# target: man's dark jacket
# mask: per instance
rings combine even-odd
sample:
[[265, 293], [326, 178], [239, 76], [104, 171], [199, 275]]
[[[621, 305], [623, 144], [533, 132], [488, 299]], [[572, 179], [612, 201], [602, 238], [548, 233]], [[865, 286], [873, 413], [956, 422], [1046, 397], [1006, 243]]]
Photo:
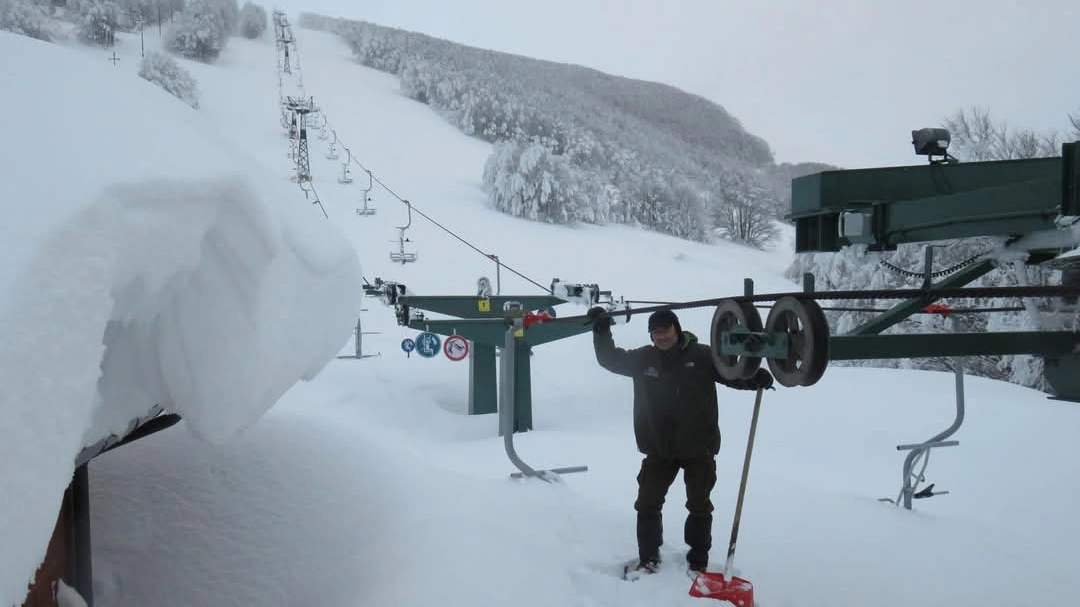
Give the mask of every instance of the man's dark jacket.
[[608, 371], [633, 378], [633, 410], [635, 435], [638, 448], [644, 454], [670, 459], [689, 459], [715, 456], [719, 451], [721, 438], [718, 422], [716, 382], [736, 389], [751, 390], [756, 388], [745, 380], [727, 381], [717, 374], [708, 345], [700, 344], [693, 333], [683, 330], [679, 343], [666, 352], [651, 345], [629, 350], [616, 347], [610, 330], [601, 329], [594, 332], [594, 348], [597, 362]]

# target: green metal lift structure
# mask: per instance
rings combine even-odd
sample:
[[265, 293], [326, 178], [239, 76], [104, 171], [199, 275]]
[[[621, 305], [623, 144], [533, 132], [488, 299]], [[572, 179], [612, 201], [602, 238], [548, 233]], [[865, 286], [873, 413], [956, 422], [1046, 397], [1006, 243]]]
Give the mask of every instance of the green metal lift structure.
[[[470, 341], [469, 368], [468, 413], [474, 415], [498, 413], [499, 400], [497, 360], [499, 350], [506, 347], [506, 330], [517, 320], [523, 321], [515, 333], [512, 380], [514, 409], [512, 432], [525, 432], [533, 429], [531, 375], [531, 356], [533, 348], [560, 339], [591, 332], [591, 326], [584, 322], [540, 322], [556, 318], [556, 306], [572, 302], [591, 304], [603, 303], [610, 292], [600, 290], [597, 285], [567, 284], [555, 278], [549, 294], [533, 295], [498, 295], [482, 292], [474, 296], [454, 295], [409, 295], [403, 285], [376, 279], [376, 283], [367, 288], [367, 295], [381, 297], [387, 303], [396, 307], [398, 324], [420, 331], [446, 336], [459, 335]], [[435, 319], [429, 318], [420, 311], [451, 317]]]
[[[1080, 294], [1080, 256], [1074, 252], [1080, 245], [1080, 142], [1064, 143], [1059, 157], [958, 163], [945, 152], [949, 134], [929, 129], [942, 145], [926, 147], [927, 130], [912, 132], [917, 154], [931, 156], [926, 165], [823, 171], [791, 180], [791, 221], [795, 224], [795, 253], [836, 252], [853, 245], [865, 245], [868, 251], [889, 251], [906, 244], [925, 244], [924, 276], [921, 288], [855, 291], [816, 291], [813, 276], [806, 275], [801, 292], [755, 295], [750, 279], [739, 296], [625, 310], [625, 319], [661, 309], [715, 306], [709, 339], [715, 366], [721, 375], [731, 379], [749, 377], [764, 363], [783, 387], [810, 386], [818, 382], [832, 360], [971, 356], [979, 354], [1027, 354], [1042, 357], [1053, 398], [1080, 402], [1080, 334], [1050, 330], [933, 334], [884, 334], [890, 328], [944, 298], [1013, 297], [1057, 297], [1075, 300]], [[555, 307], [573, 300], [592, 306], [601, 303], [614, 313], [618, 305], [610, 300], [602, 302], [584, 285], [564, 285], [556, 279], [547, 295], [414, 296], [392, 283], [374, 285], [369, 294], [382, 293], [397, 310], [400, 325], [445, 336], [460, 335], [473, 343], [469, 367], [469, 414], [501, 413], [496, 362], [498, 348], [512, 348], [503, 377], [513, 390], [513, 423], [500, 421], [500, 435], [532, 430], [530, 351], [532, 347], [592, 330], [584, 316], [555, 318]], [[988, 236], [1003, 241], [1002, 247], [933, 282], [933, 243]], [[832, 334], [818, 300], [846, 299], [898, 299], [896, 304], [844, 335]], [[1062, 270], [1062, 286], [967, 287], [1002, 264], [1017, 262]], [[945, 439], [957, 429], [963, 416], [962, 370], [957, 366], [957, 419], [949, 429], [928, 441], [897, 447], [909, 451], [901, 500], [909, 507], [915, 489], [908, 481], [915, 461], [934, 447], [957, 444]], [[753, 304], [773, 301], [768, 317], [763, 320]], [[451, 317], [428, 320], [420, 310]]]
[[[830, 335], [828, 347], [829, 360], [900, 358], [986, 354], [1032, 354], [1046, 359], [1046, 378], [1059, 398], [1080, 401], [1080, 359], [1073, 352], [1080, 340], [1073, 332], [1040, 331], [931, 335], [882, 335], [882, 332], [936, 301], [933, 292], [963, 287], [998, 267], [1002, 259], [1019, 259], [1029, 265], [1039, 265], [1068, 272], [1080, 259], [1067, 254], [1080, 243], [1080, 142], [1063, 144], [1061, 157], [959, 163], [941, 162], [917, 166], [827, 171], [793, 179], [790, 217], [796, 227], [795, 253], [838, 251], [847, 246], [864, 243], [869, 251], [895, 250], [901, 244], [926, 243], [984, 236], [1003, 237], [1004, 248], [934, 283], [925, 278], [922, 290], [844, 335]], [[933, 250], [928, 247], [926, 264], [928, 272]]]
[[[911, 510], [913, 500], [949, 492], [934, 492], [934, 483], [917, 492], [931, 449], [959, 445], [949, 438], [960, 428], [965, 412], [962, 357], [981, 354], [1028, 354], [1044, 358], [1044, 376], [1056, 399], [1080, 402], [1080, 334], [1071, 330], [1049, 330], [932, 334], [882, 334], [889, 328], [945, 297], [1061, 297], [1075, 305], [1079, 293], [1080, 243], [1080, 142], [1063, 143], [1060, 157], [959, 163], [944, 153], [949, 134], [934, 130], [944, 145], [934, 150], [946, 159], [918, 166], [825, 171], [793, 179], [790, 219], [796, 224], [795, 253], [836, 252], [853, 245], [865, 245], [868, 251], [891, 251], [905, 244], [926, 244], [922, 288], [857, 292], [815, 292], [813, 275], [804, 276], [803, 292], [757, 297], [748, 288], [743, 297], [717, 301], [711, 329], [711, 347], [718, 372], [725, 377], [749, 377], [765, 360], [779, 383], [788, 387], [813, 385], [820, 380], [830, 361], [864, 359], [952, 357], [956, 381], [956, 417], [949, 427], [923, 442], [896, 446], [907, 453], [903, 465], [903, 485], [896, 500], [883, 499]], [[997, 237], [1003, 244], [1000, 250], [990, 252], [934, 283], [932, 270], [934, 243], [977, 237]], [[831, 334], [818, 300], [860, 298], [901, 300], [896, 304], [843, 335]], [[1003, 264], [1018, 262], [1062, 271], [1062, 286], [965, 287]], [[775, 301], [764, 323], [752, 302]], [[927, 132], [912, 131], [917, 154]], [[922, 470], [914, 471], [921, 458]]]
[[[498, 432], [503, 438], [507, 455], [519, 471], [510, 475], [516, 478], [531, 477], [551, 482], [561, 474], [587, 471], [587, 466], [573, 466], [538, 470], [524, 463], [513, 445], [514, 434], [533, 430], [531, 376], [532, 347], [591, 331], [587, 323], [554, 323], [540, 322], [555, 318], [555, 306], [573, 301], [589, 304], [601, 303], [601, 297], [610, 294], [593, 285], [568, 285], [557, 279], [552, 282], [551, 293], [546, 295], [492, 295], [489, 288], [482, 288], [476, 296], [444, 295], [433, 296], [409, 295], [405, 286], [376, 279], [376, 284], [366, 287], [367, 295], [379, 297], [396, 308], [398, 324], [422, 331], [447, 336], [461, 336], [471, 342], [469, 357], [469, 415], [498, 414]], [[423, 311], [453, 317], [442, 319], [428, 319]], [[480, 283], [490, 286], [485, 277]]]

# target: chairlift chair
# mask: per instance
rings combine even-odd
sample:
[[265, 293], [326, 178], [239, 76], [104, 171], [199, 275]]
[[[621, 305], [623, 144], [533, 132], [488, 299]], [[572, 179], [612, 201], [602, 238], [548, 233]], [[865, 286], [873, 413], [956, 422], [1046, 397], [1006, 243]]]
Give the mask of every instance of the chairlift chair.
[[366, 170], [369, 178], [369, 183], [367, 187], [363, 189], [363, 195], [362, 200], [363, 206], [356, 208], [356, 214], [360, 216], [370, 216], [376, 214], [376, 208], [368, 205], [369, 201], [371, 201], [369, 194], [372, 189], [373, 185], [372, 175], [370, 170]]
[[338, 141], [336, 130], [332, 131], [333, 135], [333, 141], [330, 143], [326, 158], [330, 160], [335, 160], [339, 157], [336, 151], [336, 145]]
[[362, 202], [364, 206], [356, 208], [356, 214], [360, 216], [370, 216], [376, 214], [376, 208], [368, 206], [368, 203], [371, 199], [366, 194]]
[[390, 252], [390, 258], [392, 262], [404, 264], [412, 262], [416, 262], [418, 258], [417, 253], [413, 252], [406, 252], [405, 247], [405, 243], [410, 241], [405, 236], [405, 230], [409, 228], [411, 224], [411, 203], [407, 200], [402, 202], [406, 204], [408, 211], [408, 220], [405, 226], [398, 226], [397, 229], [399, 233], [398, 240], [399, 247], [398, 251], [394, 251]]
[[[347, 159], [343, 162], [342, 169], [342, 176], [338, 178], [339, 183], [346, 184], [351, 184], [353, 180], [350, 175], [349, 166], [351, 159], [351, 153], [349, 149], [345, 148], [347, 155]], [[366, 201], [366, 195], [365, 198]]]

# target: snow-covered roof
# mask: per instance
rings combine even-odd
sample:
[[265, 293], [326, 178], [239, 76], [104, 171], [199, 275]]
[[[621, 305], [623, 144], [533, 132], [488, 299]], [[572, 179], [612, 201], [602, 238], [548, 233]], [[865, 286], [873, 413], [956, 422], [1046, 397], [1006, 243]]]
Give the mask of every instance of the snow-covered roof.
[[0, 82], [23, 94], [5, 94], [6, 144], [0, 152], [0, 197], [7, 211], [0, 227], [5, 259], [0, 268], [0, 412], [5, 420], [0, 449], [0, 532], [7, 548], [0, 552], [0, 604], [19, 603], [45, 550], [61, 499], [77, 462], [161, 410], [181, 414], [188, 428], [209, 441], [221, 441], [253, 423], [299, 380], [313, 378], [352, 335], [362, 296], [359, 262], [354, 249], [319, 212], [294, 194], [298, 190], [220, 134], [224, 130], [153, 84], [73, 49], [0, 32], [0, 54], [19, 59], [0, 62]]

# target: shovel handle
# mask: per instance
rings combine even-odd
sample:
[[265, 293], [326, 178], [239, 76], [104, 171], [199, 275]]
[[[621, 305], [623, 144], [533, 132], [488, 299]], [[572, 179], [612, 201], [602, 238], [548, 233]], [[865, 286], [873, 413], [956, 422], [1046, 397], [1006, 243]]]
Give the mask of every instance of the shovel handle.
[[760, 386], [757, 390], [745, 455], [737, 501], [731, 532], [724, 572], [725, 577], [729, 575], [734, 556], [744, 500], [752, 451], [754, 442], [761, 404], [763, 390]]

